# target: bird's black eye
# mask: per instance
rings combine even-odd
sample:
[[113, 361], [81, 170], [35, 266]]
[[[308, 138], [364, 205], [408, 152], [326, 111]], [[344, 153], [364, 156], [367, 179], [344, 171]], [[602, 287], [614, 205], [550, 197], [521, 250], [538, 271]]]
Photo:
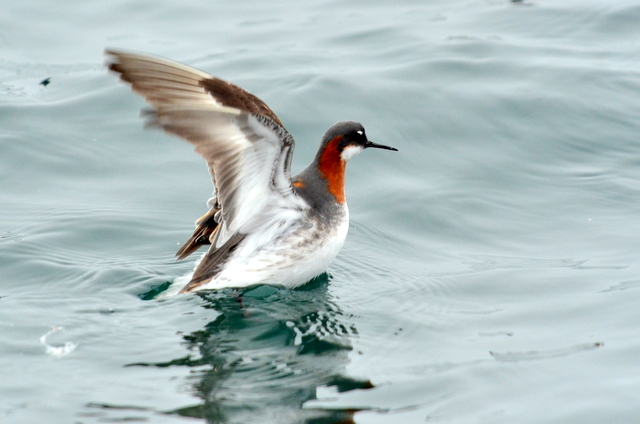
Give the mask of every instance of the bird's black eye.
[[352, 135], [353, 140], [359, 142], [357, 143], [362, 143], [366, 142], [367, 139], [365, 134], [363, 130], [356, 130]]

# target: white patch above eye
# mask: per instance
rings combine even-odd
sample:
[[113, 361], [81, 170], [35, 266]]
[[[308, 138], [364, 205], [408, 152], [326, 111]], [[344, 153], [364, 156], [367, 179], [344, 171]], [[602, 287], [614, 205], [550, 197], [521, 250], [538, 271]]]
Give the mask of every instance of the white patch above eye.
[[361, 130], [355, 131], [358, 133], [356, 134], [362, 135], [365, 133]]
[[347, 161], [352, 157], [363, 151], [365, 149], [361, 146], [357, 145], [350, 145], [343, 149], [341, 153], [341, 159], [346, 162]]

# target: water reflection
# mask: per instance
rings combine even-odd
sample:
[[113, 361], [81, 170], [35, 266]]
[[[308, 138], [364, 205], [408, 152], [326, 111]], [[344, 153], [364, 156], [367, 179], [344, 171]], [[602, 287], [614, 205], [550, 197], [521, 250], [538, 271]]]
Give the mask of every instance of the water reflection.
[[188, 346], [198, 357], [177, 359], [164, 363], [145, 365], [165, 366], [186, 365], [193, 369], [195, 382], [191, 384], [194, 394], [203, 400], [201, 404], [167, 412], [183, 416], [203, 418], [210, 423], [346, 423], [353, 423], [353, 410], [331, 410], [302, 408], [304, 403], [316, 398], [316, 387], [331, 387], [339, 392], [372, 387], [368, 381], [349, 378], [344, 373], [351, 347], [349, 339], [358, 332], [349, 319], [331, 299], [327, 292], [328, 276], [324, 276], [296, 291], [263, 286], [241, 292], [223, 291], [199, 294], [204, 301], [202, 307], [214, 309], [220, 314], [201, 330], [185, 335], [184, 339]]

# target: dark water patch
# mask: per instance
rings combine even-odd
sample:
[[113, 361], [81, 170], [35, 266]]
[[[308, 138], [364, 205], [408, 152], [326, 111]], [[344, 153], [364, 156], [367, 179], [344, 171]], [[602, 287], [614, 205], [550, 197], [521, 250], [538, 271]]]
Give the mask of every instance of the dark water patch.
[[167, 290], [171, 286], [172, 282], [167, 281], [160, 284], [152, 286], [150, 289], [142, 293], [139, 293], [138, 296], [141, 300], [151, 300], [155, 298], [159, 295]]

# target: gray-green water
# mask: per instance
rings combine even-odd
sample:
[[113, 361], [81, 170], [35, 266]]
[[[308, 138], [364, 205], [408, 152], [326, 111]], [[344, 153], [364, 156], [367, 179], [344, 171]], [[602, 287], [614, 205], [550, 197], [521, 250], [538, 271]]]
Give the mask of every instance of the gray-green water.
[[[195, 422], [226, 423], [637, 423], [640, 415], [640, 2], [619, 0], [444, 1], [176, 2], [8, 0], [0, 5], [0, 400], [0, 421], [14, 423]], [[151, 292], [192, 269], [193, 259], [176, 263], [172, 256], [203, 212], [211, 189], [205, 165], [187, 143], [143, 128], [137, 113], [144, 103], [101, 66], [104, 47], [135, 49], [179, 60], [239, 84], [267, 101], [297, 139], [293, 168], [298, 171], [310, 161], [327, 126], [341, 119], [362, 121], [372, 140], [400, 148], [398, 153], [367, 151], [349, 163], [347, 189], [352, 221], [346, 246], [324, 277], [296, 291], [262, 287], [247, 291], [243, 309], [229, 291], [149, 300]]]

